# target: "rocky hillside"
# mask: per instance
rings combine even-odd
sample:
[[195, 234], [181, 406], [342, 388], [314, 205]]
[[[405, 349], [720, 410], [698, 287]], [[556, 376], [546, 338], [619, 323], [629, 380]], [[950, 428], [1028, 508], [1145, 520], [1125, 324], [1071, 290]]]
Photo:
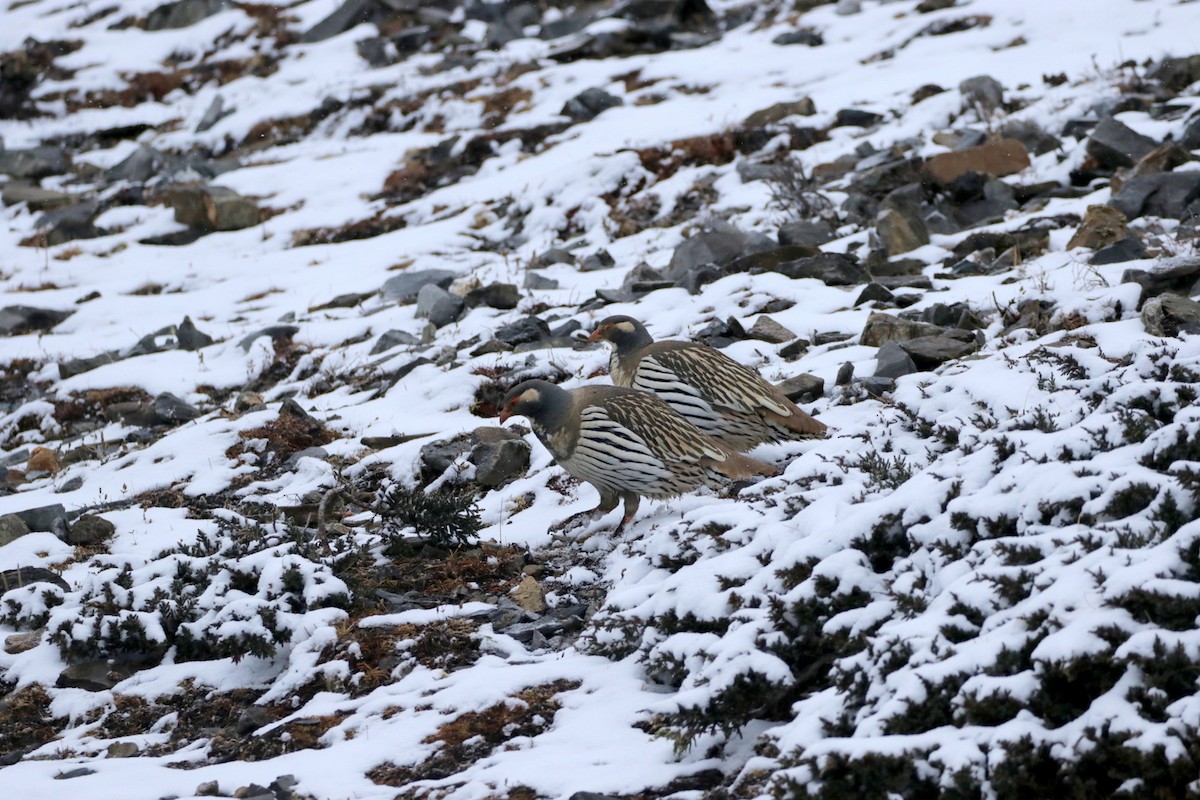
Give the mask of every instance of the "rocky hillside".
[[[1200, 302], [1200, 4], [1173, 0], [549, 1], [235, 0], [0, 0], [0, 292], [0, 766], [14, 796], [332, 798], [1186, 797], [1200, 792]], [[611, 313], [641, 318], [656, 337], [701, 340], [754, 367], [832, 429], [829, 439], [757, 449], [782, 474], [756, 483], [650, 504], [618, 535], [614, 514], [563, 540], [550, 526], [596, 502], [594, 490], [567, 477], [525, 427], [495, 420], [505, 391], [530, 376], [574, 386], [607, 381], [608, 354], [584, 335]]]

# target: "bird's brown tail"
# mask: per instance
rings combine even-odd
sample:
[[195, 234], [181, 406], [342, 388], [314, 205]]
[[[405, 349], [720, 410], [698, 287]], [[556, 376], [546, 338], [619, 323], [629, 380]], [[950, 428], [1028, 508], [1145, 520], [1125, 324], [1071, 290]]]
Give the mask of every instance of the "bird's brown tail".
[[795, 406], [791, 415], [784, 416], [768, 410], [764, 412], [763, 417], [771, 426], [788, 434], [788, 438], [796, 439], [819, 438], [825, 438], [827, 434], [827, 426]]
[[779, 474], [779, 469], [772, 465], [730, 450], [723, 461], [712, 460], [708, 467], [732, 480], [741, 480], [759, 476], [773, 476]]

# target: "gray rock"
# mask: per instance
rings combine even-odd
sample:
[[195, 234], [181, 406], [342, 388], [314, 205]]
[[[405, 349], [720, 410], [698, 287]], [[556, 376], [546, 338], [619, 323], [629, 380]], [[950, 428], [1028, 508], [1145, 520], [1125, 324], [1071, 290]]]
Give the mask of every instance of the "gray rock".
[[76, 475], [66, 481], [56, 489], [56, 493], [69, 493], [82, 488], [84, 481], [82, 476]]
[[128, 758], [136, 756], [141, 752], [140, 746], [134, 742], [114, 742], [107, 747], [106, 754], [106, 758]]
[[240, 348], [248, 352], [254, 341], [263, 336], [267, 336], [274, 341], [290, 338], [299, 332], [299, 327], [295, 325], [285, 324], [279, 324], [266, 327], [251, 333], [244, 337], [239, 343]]
[[543, 23], [539, 30], [539, 38], [549, 40], [571, 35], [583, 30], [596, 19], [591, 13], [568, 13], [559, 19]]
[[415, 336], [407, 332], [393, 329], [386, 332], [380, 336], [370, 351], [370, 355], [376, 355], [387, 351], [398, 346], [414, 346], [420, 343], [420, 340]]
[[79, 202], [79, 197], [70, 193], [52, 190], [23, 183], [9, 182], [4, 186], [0, 199], [5, 206], [10, 206], [23, 203], [32, 211], [47, 211], [74, 205]]
[[47, 247], [74, 240], [96, 238], [107, 232], [95, 226], [94, 222], [101, 209], [99, 203], [94, 200], [87, 200], [77, 204], [52, 210], [41, 215], [35, 224], [45, 240]]
[[1088, 262], [1093, 265], [1101, 265], [1119, 263], [1147, 258], [1149, 254], [1144, 244], [1135, 236], [1130, 236], [1120, 241], [1101, 248], [1094, 253]]
[[901, 342], [900, 346], [921, 369], [931, 369], [947, 361], [965, 356], [978, 350], [978, 345], [973, 337], [968, 341], [944, 335], [930, 335], [917, 337]]
[[604, 111], [624, 104], [623, 100], [599, 88], [589, 88], [567, 101], [564, 105], [560, 113], [577, 121], [586, 121], [592, 119]]
[[1182, 147], [1187, 150], [1194, 151], [1200, 149], [1200, 114], [1192, 117], [1180, 138], [1179, 142]]
[[872, 313], [864, 327], [860, 340], [863, 345], [879, 347], [889, 341], [904, 342], [921, 336], [935, 336], [942, 333], [942, 329], [934, 325], [903, 319], [892, 315], [880, 313]]
[[482, 306], [504, 310], [516, 308], [520, 300], [520, 293], [516, 285], [507, 283], [494, 283], [485, 287], [481, 287], [468, 292], [464, 299], [467, 308]]
[[[9, 635], [4, 638], [3, 650], [10, 655], [17, 655], [34, 649], [40, 644], [44, 633], [44, 629], [39, 629]], [[5, 762], [4, 756], [0, 756], [0, 767], [10, 765], [16, 761]], [[1, 701], [0, 703], [0, 714], [5, 710]], [[0, 594], [4, 589], [0, 587]]]
[[86, 767], [77, 767], [77, 768], [66, 770], [55, 775], [53, 779], [62, 780], [67, 780], [85, 776], [95, 774], [96, 770]]
[[65, 541], [70, 545], [91, 545], [98, 544], [110, 538], [116, 530], [113, 523], [99, 516], [88, 514], [77, 518], [71, 525]]
[[160, 6], [152, 10], [147, 16], [144, 29], [148, 31], [155, 31], [186, 28], [229, 7], [229, 0], [178, 0]]
[[216, 125], [219, 121], [230, 114], [234, 113], [234, 109], [226, 109], [222, 95], [217, 94], [196, 126], [195, 133], [201, 133], [206, 132]]
[[802, 220], [783, 224], [778, 231], [778, 240], [781, 245], [787, 245], [800, 244], [814, 246], [819, 246], [833, 240], [836, 236], [831, 226], [827, 222]]
[[301, 38], [302, 42], [309, 43], [322, 41], [345, 32], [358, 25], [369, 21], [372, 17], [375, 5], [374, 0], [347, 0], [343, 4], [304, 33]]
[[416, 302], [420, 290], [429, 283], [446, 289], [457, 276], [456, 273], [446, 270], [433, 269], [410, 272], [403, 272], [387, 280], [380, 289], [384, 299], [402, 304], [406, 304]]
[[313, 458], [319, 460], [326, 460], [330, 457], [328, 451], [322, 447], [315, 446], [305, 448], [292, 454], [284, 461], [283, 468], [286, 470], [294, 470], [298, 467], [301, 460], [305, 458]]
[[1200, 278], [1200, 256], [1182, 256], [1159, 261], [1151, 271], [1136, 269], [1126, 270], [1121, 277], [1121, 283], [1138, 283], [1143, 289], [1143, 301], [1147, 298], [1170, 292], [1183, 295], [1189, 294], [1191, 288]]
[[835, 378], [835, 385], [840, 386], [846, 386], [850, 384], [853, 379], [855, 369], [852, 362], [845, 362], [839, 369]]
[[880, 123], [885, 119], [884, 115], [863, 109], [845, 108], [837, 111], [832, 127], [853, 127], [870, 128]]
[[176, 328], [175, 332], [179, 348], [186, 351], [195, 351], [214, 343], [213, 337], [198, 330], [188, 315], [183, 320]]
[[1001, 128], [1001, 137], [1018, 140], [1023, 143], [1027, 150], [1035, 155], [1039, 155], [1056, 150], [1062, 147], [1062, 143], [1059, 138], [1045, 131], [1042, 127], [1032, 120], [1009, 120]]
[[528, 316], [520, 320], [502, 326], [494, 332], [495, 338], [511, 346], [515, 346], [539, 341], [549, 338], [551, 334], [548, 324], [537, 316]]
[[197, 785], [195, 792], [196, 796], [204, 797], [211, 796], [220, 796], [220, 785], [218, 780], [211, 780]]
[[64, 311], [26, 306], [8, 306], [0, 309], [0, 335], [14, 335], [36, 331], [49, 331], [71, 315], [74, 311]]
[[165, 424], [192, 420], [201, 416], [201, 412], [193, 406], [174, 395], [169, 393], [163, 393], [154, 398], [151, 407], [157, 422]]
[[557, 263], [572, 264], [576, 263], [576, 258], [572, 251], [562, 248], [551, 248], [531, 259], [530, 265], [530, 269], [540, 268], [550, 266]]
[[68, 528], [68, 520], [65, 507], [60, 503], [15, 512], [15, 514], [32, 532], [52, 532], [58, 535], [62, 532], [61, 538], [65, 538], [65, 534]]
[[780, 344], [796, 339], [796, 334], [769, 316], [763, 315], [758, 317], [747, 333], [747, 337], [775, 344]]
[[38, 179], [67, 172], [70, 167], [70, 157], [65, 149], [52, 146], [41, 146], [32, 148], [16, 149], [8, 149], [0, 148], [0, 173], [19, 179]]
[[893, 303], [895, 297], [891, 291], [886, 287], [877, 282], [872, 282], [867, 285], [859, 295], [854, 304], [855, 307], [868, 302], [875, 302], [881, 304]]
[[142, 143], [128, 156], [105, 172], [105, 177], [109, 182], [126, 181], [143, 184], [154, 178], [165, 178], [182, 166], [181, 160]]
[[47, 583], [56, 586], [64, 591], [70, 591], [72, 587], [60, 576], [44, 568], [36, 567], [22, 567], [20, 568], [0, 571], [0, 594], [19, 587], [32, 585], [38, 583]]
[[867, 283], [870, 279], [868, 274], [855, 258], [847, 254], [835, 253], [823, 253], [818, 255], [783, 263], [777, 266], [775, 271], [794, 279], [807, 278], [814, 278], [832, 286], [850, 285]]
[[1180, 219], [1185, 215], [1189, 206], [1200, 197], [1200, 171], [1158, 173], [1136, 177], [1124, 183], [1108, 203], [1131, 219], [1144, 215], [1156, 216], [1165, 218]]
[[816, 112], [815, 102], [809, 97], [805, 96], [795, 101], [777, 103], [748, 115], [743, 122], [743, 128], [750, 129], [759, 128], [776, 124], [791, 116], [813, 116]]
[[531, 449], [529, 443], [521, 439], [512, 439], [498, 442], [484, 442], [472, 449], [468, 457], [469, 461], [476, 465], [475, 481], [485, 487], [490, 488], [498, 488], [524, 475], [529, 466]]
[[726, 265], [741, 256], [778, 247], [768, 236], [757, 233], [748, 233], [740, 230], [727, 222], [714, 222], [708, 229], [689, 238], [679, 245], [673, 253], [667, 272], [667, 279], [680, 280], [691, 270], [707, 264]]
[[773, 44], [782, 46], [795, 45], [804, 45], [812, 47], [820, 46], [824, 44], [824, 39], [820, 32], [811, 28], [805, 28], [787, 32], [777, 35], [772, 41]]
[[274, 721], [274, 716], [263, 707], [255, 705], [247, 707], [239, 715], [234, 727], [237, 734], [244, 736], [252, 733], [256, 730]]
[[0, 547], [1, 547], [21, 537], [30, 533], [30, 529], [23, 519], [19, 516], [15, 514], [5, 514], [0, 517]]
[[525, 278], [523, 284], [525, 289], [538, 291], [559, 289], [559, 282], [554, 279], [548, 278], [530, 270], [525, 273]]
[[1177, 337], [1185, 333], [1195, 335], [1200, 333], [1200, 303], [1177, 294], [1165, 293], [1145, 301], [1140, 315], [1148, 335], [1163, 337]]
[[874, 377], [895, 379], [918, 371], [916, 363], [897, 341], [887, 341], [880, 347], [876, 357], [877, 361]]
[[876, 217], [876, 232], [889, 257], [893, 257], [930, 243], [929, 233], [919, 212], [907, 206], [888, 207], [881, 210]]
[[417, 305], [415, 315], [420, 318], [428, 318], [433, 325], [439, 328], [457, 321], [462, 314], [466, 304], [463, 299], [451, 294], [446, 290], [434, 284], [427, 284], [418, 292]]
[[1149, 137], [1140, 134], [1110, 116], [1100, 121], [1089, 138], [1086, 147], [1086, 152], [1091, 156], [1105, 169], [1113, 169], [1132, 166], [1155, 147], [1157, 142]]
[[607, 250], [601, 249], [586, 257], [579, 265], [580, 271], [587, 272], [609, 269], [615, 266], [616, 262]]
[[859, 14], [862, 10], [861, 4], [861, 0], [838, 0], [837, 4], [835, 8], [835, 13], [840, 16], [847, 16]]
[[193, 228], [209, 231], [228, 231], [244, 229], [259, 224], [260, 213], [257, 203], [253, 200], [225, 187], [201, 185], [178, 185], [166, 190], [163, 195], [166, 204], [174, 209], [176, 221]]
[[824, 380], [819, 377], [805, 373], [787, 379], [777, 384], [776, 388], [793, 402], [798, 403], [812, 402], [824, 395]]
[[98, 367], [121, 360], [122, 356], [118, 351], [114, 351], [86, 358], [71, 359], [58, 365], [60, 378], [64, 380], [78, 374], [82, 374]]
[[1200, 80], [1200, 54], [1183, 57], [1168, 57], [1154, 65], [1147, 73], [1147, 77], [1160, 82], [1169, 89], [1176, 91], [1182, 91], [1195, 82]]
[[107, 661], [94, 660], [70, 665], [60, 673], [56, 682], [57, 688], [78, 688], [93, 692], [110, 690], [127, 676], [114, 670]]
[[872, 376], [860, 380], [859, 384], [863, 390], [867, 392], [870, 396], [881, 398], [895, 389], [895, 379], [879, 376]]
[[985, 113], [989, 114], [1000, 108], [1004, 101], [1004, 88], [997, 80], [987, 75], [980, 75], [961, 81], [958, 88], [963, 98], [964, 105], [981, 109]]

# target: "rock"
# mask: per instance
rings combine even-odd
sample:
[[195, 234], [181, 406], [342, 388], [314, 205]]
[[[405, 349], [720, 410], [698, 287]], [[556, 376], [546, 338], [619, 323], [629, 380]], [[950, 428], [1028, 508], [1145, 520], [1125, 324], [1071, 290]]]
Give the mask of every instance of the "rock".
[[577, 121], [589, 121], [604, 111], [624, 104], [623, 100], [599, 88], [589, 88], [567, 101], [560, 112], [561, 114]]
[[94, 200], [88, 200], [73, 205], [52, 210], [42, 214], [37, 220], [35, 225], [39, 232], [40, 244], [48, 247], [74, 240], [95, 238], [105, 235], [106, 231], [95, 226], [94, 222], [100, 211], [100, 204]]
[[586, 272], [597, 271], [611, 268], [615, 266], [615, 261], [611, 255], [606, 250], [601, 249], [584, 259], [579, 266], [580, 271]]
[[929, 232], [920, 214], [907, 207], [900, 208], [891, 207], [880, 210], [876, 218], [876, 233], [889, 258], [912, 250], [930, 243]]
[[82, 374], [98, 367], [121, 360], [120, 352], [110, 352], [87, 358], [72, 359], [58, 364], [60, 379], [64, 380], [75, 375]]
[[1093, 265], [1099, 265], [1119, 263], [1147, 258], [1149, 254], [1144, 244], [1136, 236], [1130, 236], [1120, 241], [1097, 250], [1088, 262]]
[[229, 231], [243, 229], [257, 225], [260, 219], [260, 212], [256, 202], [225, 187], [201, 185], [178, 185], [164, 191], [164, 199], [167, 205], [174, 209], [176, 222], [201, 230], [214, 231]]
[[472, 290], [463, 298], [467, 308], [482, 306], [504, 310], [508, 310], [516, 308], [520, 300], [520, 293], [515, 284], [503, 283], [494, 283], [487, 286]]
[[297, 325], [283, 324], [270, 326], [253, 332], [242, 338], [239, 343], [239, 347], [245, 351], [248, 352], [254, 341], [263, 336], [268, 336], [272, 341], [276, 341], [290, 338], [300, 331]]
[[756, 274], [766, 271], [775, 271], [781, 264], [800, 259], [820, 255], [821, 251], [817, 247], [810, 245], [783, 245], [778, 247], [754, 252], [736, 259], [725, 266], [724, 273], [729, 274], [748, 272], [752, 274]]
[[552, 290], [560, 288], [557, 280], [545, 277], [531, 270], [525, 273], [525, 278], [523, 284], [525, 289], [537, 291]]
[[1024, 144], [1017, 139], [1001, 139], [981, 146], [935, 155], [924, 164], [924, 172], [935, 181], [944, 186], [948, 186], [961, 176], [969, 172], [997, 176], [1012, 174], [1030, 166], [1030, 160]]
[[10, 182], [6, 184], [0, 197], [0, 201], [6, 206], [10, 206], [23, 203], [32, 211], [47, 211], [74, 205], [79, 201], [79, 197], [70, 193], [47, 189], [27, 184]]
[[846, 108], [836, 111], [834, 122], [831, 127], [855, 127], [868, 128], [878, 124], [885, 119], [884, 115], [862, 109]]
[[924, 14], [953, 7], [957, 0], [922, 0], [916, 7], [916, 12]]
[[529, 466], [531, 449], [529, 443], [520, 438], [496, 442], [485, 442], [478, 445], [469, 453], [468, 460], [476, 466], [475, 481], [489, 489], [500, 487], [524, 475]]
[[1165, 58], [1152, 67], [1147, 73], [1147, 77], [1160, 82], [1167, 88], [1174, 91], [1182, 91], [1194, 83], [1200, 80], [1200, 54], [1183, 57], [1171, 57]]
[[212, 780], [198, 784], [194, 794], [201, 797], [216, 796], [220, 796], [220, 786], [218, 780]]
[[93, 692], [110, 690], [127, 676], [113, 669], [107, 661], [94, 660], [71, 665], [61, 672], [55, 684], [57, 688], [78, 688]]
[[814, 278], [832, 286], [850, 285], [867, 283], [870, 279], [866, 271], [853, 256], [839, 253], [823, 253], [819, 255], [799, 259], [778, 265], [774, 270], [793, 279]]
[[34, 448], [29, 457], [26, 469], [27, 476], [32, 477], [31, 473], [39, 473], [55, 475], [60, 471], [61, 465], [56, 454], [48, 448], [41, 446]]
[[725, 265], [742, 256], [777, 247], [776, 243], [763, 234], [743, 232], [727, 222], [715, 222], [706, 230], [687, 239], [674, 250], [667, 272], [667, 278], [678, 281], [696, 268], [708, 264]]
[[226, 109], [223, 97], [219, 94], [217, 94], [200, 120], [197, 124], [195, 132], [200, 133], [206, 132], [216, 125], [219, 121], [230, 114], [234, 113], [235, 109]]
[[446, 290], [434, 284], [427, 284], [418, 292], [417, 305], [415, 315], [419, 318], [428, 318], [433, 325], [439, 328], [443, 327], [458, 320], [462, 314], [465, 306], [464, 300], [451, 294]]
[[813, 116], [816, 112], [815, 104], [810, 97], [806, 96], [797, 101], [776, 103], [771, 106], [752, 113], [746, 117], [742, 124], [746, 129], [760, 128], [777, 123], [791, 116]]
[[68, 527], [67, 514], [65, 508], [62, 504], [54, 504], [15, 512], [15, 516], [21, 519], [31, 532], [52, 532], [64, 539]]
[[175, 332], [179, 348], [186, 351], [196, 351], [211, 344], [215, 341], [213, 337], [198, 330], [189, 316], [185, 316], [181, 323], [176, 327]]
[[68, 493], [76, 491], [82, 487], [84, 483], [83, 476], [77, 475], [62, 483], [56, 490], [57, 493]]
[[40, 644], [44, 630], [35, 630], [8, 635], [5, 639], [4, 644], [4, 650], [6, 654], [15, 655], [30, 651]]
[[895, 379], [918, 371], [916, 364], [912, 358], [897, 341], [887, 341], [879, 349], [876, 357], [877, 361], [874, 377]]
[[817, 247], [834, 239], [835, 235], [831, 226], [827, 222], [802, 220], [787, 223], [779, 227], [777, 237], [780, 245], [790, 245], [799, 244]]
[[513, 350], [512, 346], [493, 338], [486, 340], [470, 351], [469, 355], [473, 358], [485, 355], [503, 352], [509, 352]]
[[1181, 219], [1200, 197], [1200, 171], [1188, 171], [1143, 175], [1124, 182], [1110, 201], [1110, 205], [1130, 219], [1145, 215], [1176, 219]]
[[141, 144], [128, 156], [105, 172], [105, 179], [111, 182], [126, 181], [137, 183], [145, 183], [156, 177], [162, 178], [175, 171], [175, 167], [181, 166], [179, 160], [161, 152], [145, 144]]
[[918, 337], [939, 335], [943, 332], [939, 326], [903, 319], [892, 315], [880, 313], [871, 313], [860, 337], [860, 344], [878, 347], [889, 341], [904, 342]]
[[1004, 102], [1004, 88], [996, 79], [986, 75], [980, 75], [961, 81], [958, 87], [963, 99], [964, 106], [978, 109], [985, 114], [989, 115], [1001, 107]]
[[793, 340], [797, 335], [767, 315], [761, 315], [754, 323], [751, 328], [747, 330], [747, 337], [760, 340], [775, 344], [780, 344]]
[[53, 779], [63, 780], [72, 779], [89, 775], [95, 774], [96, 770], [86, 767], [79, 767], [61, 772], [55, 775]]
[[1091, 205], [1087, 210], [1080, 226], [1067, 244], [1067, 250], [1084, 247], [1094, 250], [1116, 243], [1128, 236], [1127, 217], [1119, 210], [1109, 206]]
[[837, 4], [835, 8], [835, 13], [840, 16], [846, 16], [855, 15], [861, 12], [861, 0], [838, 0]]
[[550, 332], [548, 324], [537, 316], [528, 316], [520, 320], [502, 326], [494, 332], [494, 338], [513, 346], [540, 341], [550, 337]]
[[64, 174], [70, 167], [70, 157], [65, 149], [52, 146], [41, 146], [24, 149], [6, 149], [0, 146], [0, 173], [19, 179], [39, 179], [53, 175]]
[[777, 384], [776, 388], [793, 402], [798, 403], [812, 402], [820, 398], [824, 392], [824, 379], [810, 374], [805, 373], [787, 379]]
[[274, 717], [265, 707], [254, 705], [246, 708], [240, 713], [234, 726], [236, 733], [243, 736], [247, 736], [256, 730], [274, 721]]
[[1143, 302], [1148, 298], [1168, 292], [1184, 295], [1190, 294], [1192, 288], [1200, 278], [1200, 256], [1182, 256], [1159, 261], [1152, 271], [1138, 270], [1126, 270], [1121, 277], [1121, 283], [1137, 283], [1143, 287]]
[[74, 310], [64, 311], [26, 306], [8, 306], [0, 309], [0, 335], [17, 335], [37, 331], [49, 331], [74, 313]]
[[881, 304], [889, 304], [893, 302], [895, 297], [891, 291], [886, 287], [877, 282], [872, 282], [866, 286], [855, 301], [854, 306], [856, 307], [868, 302], [875, 302]]
[[532, 269], [542, 268], [560, 263], [565, 264], [576, 264], [576, 257], [571, 251], [563, 248], [550, 248], [542, 253], [533, 257], [530, 262], [529, 268]]
[[138, 755], [141, 750], [139, 745], [134, 742], [114, 742], [107, 747], [106, 754], [106, 758], [130, 758]]
[[301, 41], [305, 43], [319, 42], [340, 34], [372, 19], [375, 6], [374, 0], [348, 0], [327, 16], [307, 30], [301, 37]]
[[[21, 517], [15, 514], [5, 514], [0, 517], [0, 548], [31, 532], [29, 527]], [[6, 590], [13, 587], [5, 585], [0, 585], [0, 589]]]
[[370, 351], [369, 355], [377, 355], [398, 346], [414, 346], [420, 343], [420, 340], [415, 336], [407, 332], [399, 330], [389, 330], [380, 336]]
[[98, 544], [109, 539], [115, 531], [115, 524], [99, 516], [91, 514], [86, 514], [76, 519], [71, 525], [70, 530], [66, 538], [67, 543], [73, 545], [93, 545]]
[[898, 344], [911, 357], [918, 367], [925, 369], [931, 369], [947, 361], [965, 356], [976, 351], [978, 346], [973, 337], [968, 341], [944, 335], [929, 335], [912, 338]]
[[1193, 335], [1200, 334], [1200, 303], [1177, 294], [1165, 293], [1146, 300], [1141, 311], [1141, 316], [1147, 335], [1163, 337], [1177, 337], [1185, 333]]
[[824, 40], [822, 34], [813, 28], [804, 28], [783, 33], [772, 39], [773, 44], [782, 46], [795, 45], [806, 45], [812, 47], [820, 46], [824, 44]]
[[1200, 114], [1194, 116], [1189, 122], [1179, 140], [1180, 146], [1189, 151], [1200, 150]]
[[168, 424], [193, 420], [201, 416], [201, 412], [193, 406], [180, 398], [170, 393], [161, 393], [152, 400], [151, 409], [157, 423]]
[[382, 286], [380, 291], [385, 299], [402, 304], [415, 303], [421, 289], [429, 283], [446, 289], [457, 276], [455, 272], [434, 269], [409, 272], [405, 272], [388, 279]]
[[[36, 567], [22, 567], [20, 568], [0, 571], [0, 594], [19, 587], [32, 585], [36, 583], [47, 583], [56, 586], [64, 591], [70, 591], [72, 587], [60, 576], [44, 568]], [[15, 515], [5, 515], [0, 517], [1, 521], [6, 517]]]
[[1086, 151], [1102, 168], [1113, 169], [1132, 166], [1157, 146], [1155, 140], [1138, 133], [1111, 116], [1100, 121], [1091, 134], [1086, 145]]
[[781, 347], [778, 352], [781, 357], [790, 361], [801, 357], [806, 354], [811, 345], [809, 340], [798, 338]]
[[516, 604], [526, 611], [536, 614], [541, 614], [546, 610], [545, 595], [544, 589], [532, 576], [526, 575], [517, 586], [510, 591], [509, 595]]
[[186, 28], [229, 7], [229, 0], [178, 0], [160, 6], [154, 9], [147, 15], [144, 27], [146, 31], [155, 31]]

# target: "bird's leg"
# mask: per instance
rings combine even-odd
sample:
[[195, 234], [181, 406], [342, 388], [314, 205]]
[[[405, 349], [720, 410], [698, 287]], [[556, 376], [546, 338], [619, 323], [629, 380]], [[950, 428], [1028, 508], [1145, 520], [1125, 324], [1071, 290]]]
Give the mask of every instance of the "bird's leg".
[[618, 534], [622, 532], [627, 524], [631, 522], [637, 511], [640, 504], [640, 497], [634, 493], [623, 493], [624, 507], [624, 515], [614, 532]]
[[574, 514], [551, 526], [550, 531], [564, 531], [574, 527], [581, 522], [601, 516], [611, 511], [616, 507], [619, 497], [617, 493], [601, 490], [600, 502], [595, 508]]

